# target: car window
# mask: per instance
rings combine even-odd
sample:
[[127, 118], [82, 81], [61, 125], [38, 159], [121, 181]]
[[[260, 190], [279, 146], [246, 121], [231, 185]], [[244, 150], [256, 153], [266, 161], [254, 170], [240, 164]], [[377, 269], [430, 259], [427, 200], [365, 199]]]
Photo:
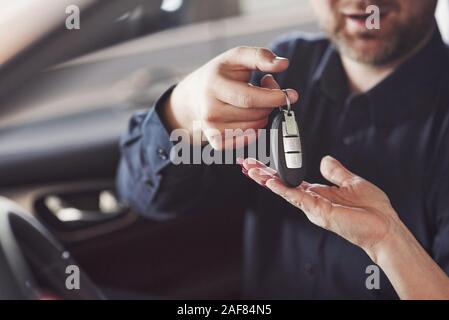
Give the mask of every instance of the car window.
[[[12, 127], [59, 117], [70, 117], [80, 113], [95, 110], [121, 107], [148, 108], [161, 93], [185, 75], [225, 50], [239, 45], [258, 46], [267, 46], [278, 36], [296, 29], [303, 31], [317, 31], [317, 27], [308, 0], [231, 0], [221, 1], [199, 0], [152, 0], [135, 7], [131, 6], [128, 11], [110, 22], [110, 31], [114, 36], [97, 43], [98, 48], [92, 48], [93, 52], [49, 69], [37, 76], [30, 86], [2, 105], [2, 110], [9, 110], [0, 115], [0, 127]], [[83, 29], [83, 17], [81, 12], [81, 29]], [[49, 0], [53, 5], [58, 1]], [[64, 12], [58, 7], [59, 12]]]
[[25, 0], [16, 0], [14, 1], [0, 1], [0, 38], [2, 42], [2, 50], [0, 50], [0, 65], [4, 64], [9, 60], [48, 32], [65, 19], [65, 8], [71, 4], [76, 5], [83, 9], [91, 0], [60, 0], [62, 1], [48, 0], [33, 1]]

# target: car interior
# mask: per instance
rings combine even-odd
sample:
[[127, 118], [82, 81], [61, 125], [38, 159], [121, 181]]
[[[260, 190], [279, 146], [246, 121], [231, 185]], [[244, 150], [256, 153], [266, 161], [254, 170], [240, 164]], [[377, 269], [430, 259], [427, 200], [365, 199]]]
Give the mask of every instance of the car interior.
[[[46, 1], [40, 3], [49, 7], [66, 3], [77, 4], [81, 9], [81, 29], [68, 31], [65, 26], [67, 15], [64, 10], [55, 10], [54, 23], [33, 34], [33, 39], [9, 56], [0, 61], [0, 299], [162, 299], [239, 299], [242, 282], [242, 262], [243, 216], [241, 210], [230, 205], [219, 212], [209, 212], [170, 221], [158, 222], [141, 217], [116, 198], [115, 177], [119, 156], [119, 140], [134, 112], [148, 110], [160, 95], [184, 76], [216, 55], [238, 45], [266, 46], [278, 36], [294, 30], [315, 33], [318, 29], [307, 0], [238, 0], [216, 1], [200, 0], [92, 0]], [[38, 15], [33, 6], [24, 5], [13, 12], [0, 26], [3, 31], [14, 35], [25, 17]], [[66, 264], [79, 265], [84, 283], [82, 290], [68, 291], [62, 288]]]

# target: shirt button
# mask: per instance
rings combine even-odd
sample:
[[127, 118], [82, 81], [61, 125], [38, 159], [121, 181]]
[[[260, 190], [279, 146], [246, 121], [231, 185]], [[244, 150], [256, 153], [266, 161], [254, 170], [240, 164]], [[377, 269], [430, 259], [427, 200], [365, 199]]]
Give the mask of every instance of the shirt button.
[[168, 157], [164, 149], [160, 148], [158, 148], [157, 151], [158, 157], [163, 160], [167, 160], [168, 158]]
[[354, 142], [354, 138], [352, 137], [346, 137], [344, 138], [343, 139], [343, 143], [347, 146], [349, 146], [353, 144]]
[[312, 264], [311, 263], [307, 263], [304, 265], [304, 269], [309, 275], [313, 275], [314, 273], [314, 269]]

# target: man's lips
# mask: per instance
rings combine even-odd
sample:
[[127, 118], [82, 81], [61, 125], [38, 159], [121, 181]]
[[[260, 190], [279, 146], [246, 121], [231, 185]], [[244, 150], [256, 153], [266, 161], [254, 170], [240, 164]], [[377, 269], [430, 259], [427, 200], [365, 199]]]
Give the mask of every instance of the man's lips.
[[[354, 10], [342, 10], [341, 12], [343, 16], [347, 17], [345, 18], [358, 19], [366, 19], [372, 15], [372, 12], [368, 13], [364, 11]], [[381, 18], [391, 12], [393, 10], [391, 10], [387, 8], [381, 8], [380, 11], [380, 16]]]
[[[359, 25], [364, 25], [367, 20], [371, 15], [372, 17], [372, 13], [367, 13], [363, 11], [343, 11], [342, 14], [344, 18], [355, 23]], [[389, 10], [381, 10], [380, 15], [380, 19], [382, 20], [386, 17], [388, 16], [391, 11]]]
[[364, 21], [369, 18], [370, 14], [362, 13], [352, 13], [350, 14], [344, 14], [345, 18], [356, 20], [362, 20]]

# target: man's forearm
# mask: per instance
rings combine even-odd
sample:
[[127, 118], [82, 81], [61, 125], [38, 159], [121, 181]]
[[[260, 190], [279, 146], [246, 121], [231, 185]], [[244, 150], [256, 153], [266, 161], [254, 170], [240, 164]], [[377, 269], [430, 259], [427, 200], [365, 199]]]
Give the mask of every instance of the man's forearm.
[[427, 253], [412, 234], [403, 223], [399, 222], [395, 227], [395, 232], [379, 246], [368, 253], [371, 257], [383, 270], [401, 299], [449, 299], [449, 278], [443, 271]]

